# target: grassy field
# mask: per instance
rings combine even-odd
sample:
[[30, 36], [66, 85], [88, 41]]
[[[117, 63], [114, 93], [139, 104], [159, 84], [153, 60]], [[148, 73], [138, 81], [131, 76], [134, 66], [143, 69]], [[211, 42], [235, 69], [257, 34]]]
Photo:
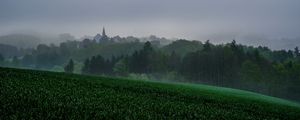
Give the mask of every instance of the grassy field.
[[150, 82], [148, 81], [130, 80], [115, 78], [109, 78], [68, 74], [42, 71], [24, 70], [4, 68], [0, 68], [0, 119], [94, 119], [182, 119], [186, 118], [191, 119], [296, 119], [300, 120], [300, 105], [292, 102], [280, 99], [245, 91], [201, 85], [173, 83]]

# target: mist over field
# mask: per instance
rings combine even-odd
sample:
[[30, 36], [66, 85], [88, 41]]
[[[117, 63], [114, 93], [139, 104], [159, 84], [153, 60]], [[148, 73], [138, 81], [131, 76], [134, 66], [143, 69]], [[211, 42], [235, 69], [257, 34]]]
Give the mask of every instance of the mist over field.
[[16, 0], [1, 0], [0, 9], [0, 35], [5, 35], [15, 33], [37, 33], [56, 35], [63, 33], [69, 33], [73, 35], [78, 39], [85, 35], [93, 36], [100, 32], [104, 25], [112, 36], [119, 35], [124, 37], [129, 36], [143, 37], [153, 35], [169, 38], [182, 38], [192, 40], [199, 40], [204, 41], [209, 39], [214, 43], [223, 43], [230, 42], [233, 38], [239, 43], [254, 45], [265, 45], [273, 49], [291, 49], [300, 45], [300, 38], [299, 34], [300, 28], [300, 14], [298, 14], [300, 1], [296, 0], [253, 0], [249, 1], [241, 0], [228, 0], [224, 1], [212, 0], [189, 0], [185, 1], [177, 0], [124, 0], [120, 1], [116, 0], [53, 0], [49, 1], [31, 0], [22, 1]]
[[130, 119], [231, 119], [298, 120], [300, 116], [300, 6], [300, 0], [0, 0], [0, 119]]

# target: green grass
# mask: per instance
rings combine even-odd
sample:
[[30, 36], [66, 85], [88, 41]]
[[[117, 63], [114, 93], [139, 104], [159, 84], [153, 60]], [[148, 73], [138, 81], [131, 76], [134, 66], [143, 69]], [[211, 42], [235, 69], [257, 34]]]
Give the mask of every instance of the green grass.
[[183, 118], [192, 119], [300, 119], [300, 105], [289, 101], [245, 91], [202, 85], [171, 83], [166, 83], [123, 79], [117, 78], [110, 78], [69, 74], [42, 71], [24, 70], [5, 68], [0, 68], [0, 119], [114, 119], [185, 119]]

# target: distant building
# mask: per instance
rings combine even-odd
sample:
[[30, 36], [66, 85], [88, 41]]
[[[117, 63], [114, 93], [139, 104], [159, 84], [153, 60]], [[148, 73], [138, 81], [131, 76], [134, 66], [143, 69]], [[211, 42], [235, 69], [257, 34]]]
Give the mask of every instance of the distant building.
[[109, 41], [109, 39], [105, 32], [105, 28], [103, 27], [102, 35], [100, 41], [99, 39], [99, 43], [108, 43]]
[[108, 43], [109, 42], [109, 38], [106, 34], [105, 32], [105, 28], [103, 27], [102, 35], [98, 34], [94, 37], [94, 41], [97, 41], [99, 43]]
[[93, 40], [98, 41], [96, 42], [100, 41], [100, 40], [102, 36], [99, 34], [97, 34], [94, 38]]
[[124, 39], [119, 36], [115, 36], [111, 38], [111, 42], [122, 42], [123, 40]]

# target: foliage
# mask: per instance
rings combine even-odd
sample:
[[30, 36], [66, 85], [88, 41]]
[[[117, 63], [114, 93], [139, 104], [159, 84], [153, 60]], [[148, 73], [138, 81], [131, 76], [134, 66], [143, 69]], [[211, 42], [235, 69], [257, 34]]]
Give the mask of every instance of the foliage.
[[204, 49], [203, 48], [203, 46], [201, 42], [197, 41], [191, 41], [180, 39], [181, 40], [177, 40], [168, 45], [164, 46], [162, 49], [162, 51], [168, 54], [171, 54], [173, 52], [177, 53], [180, 56], [184, 56], [188, 53], [193, 52], [200, 50]]
[[[136, 51], [131, 55], [121, 56], [109, 59], [104, 59], [101, 55], [95, 56], [85, 61], [82, 73], [87, 74], [103, 75], [104, 74], [108, 75], [127, 76], [131, 73], [135, 75], [144, 75], [152, 79], [165, 80], [180, 81], [209, 84], [249, 90], [274, 96], [296, 100], [300, 100], [300, 97], [293, 97], [293, 95], [298, 96], [300, 78], [296, 74], [300, 69], [296, 67], [299, 63], [296, 56], [290, 55], [291, 52], [281, 51], [270, 51], [269, 49], [260, 47], [256, 48], [247, 48], [244, 46], [236, 44], [235, 39], [230, 43], [223, 45], [213, 45], [207, 40], [203, 46], [203, 49], [188, 53], [184, 56], [180, 56], [174, 51], [170, 54], [164, 52], [158, 49], [153, 48], [150, 42], [145, 42], [143, 49]], [[291, 67], [280, 67], [281, 64], [285, 64]], [[273, 57], [268, 58], [263, 55], [269, 54]], [[287, 73], [281, 73], [281, 71], [286, 71]], [[284, 63], [288, 60], [292, 62]], [[285, 84], [285, 86], [280, 86], [280, 84]], [[134, 78], [137, 76], [128, 76]], [[173, 79], [175, 78], [181, 78], [179, 79]], [[292, 88], [293, 90], [287, 89]]]
[[0, 62], [3, 62], [5, 59], [3, 55], [1, 53], [0, 55]]
[[[267, 47], [257, 46], [259, 47], [247, 46], [239, 44], [234, 40], [230, 43], [217, 45], [211, 44], [208, 39], [203, 45], [200, 41], [177, 40], [166, 46], [160, 46], [159, 41], [139, 42], [139, 39], [131, 36], [122, 38], [118, 36], [111, 38], [107, 36], [103, 38], [110, 41], [100, 43], [95, 40], [85, 39], [82, 41], [67, 41], [62, 43], [58, 46], [41, 44], [35, 49], [29, 50], [18, 50], [14, 58], [7, 55], [3, 54], [6, 60], [0, 66], [17, 67], [46, 70], [63, 70], [65, 64], [72, 58], [76, 63], [74, 68], [76, 73], [99, 75], [103, 75], [129, 77], [142, 75], [150, 79], [199, 83], [236, 88], [253, 91], [269, 95], [300, 101], [300, 80], [299, 73], [300, 55], [297, 47], [293, 50], [271, 50]], [[151, 39], [159, 40], [153, 36]], [[5, 46], [1, 49], [9, 47]]]
[[67, 73], [73, 73], [74, 69], [74, 63], [72, 59], [70, 59], [70, 60], [66, 66], [64, 67], [64, 71]]
[[125, 58], [120, 60], [114, 65], [113, 72], [120, 76], [127, 76], [129, 72], [128, 63], [128, 59]]

